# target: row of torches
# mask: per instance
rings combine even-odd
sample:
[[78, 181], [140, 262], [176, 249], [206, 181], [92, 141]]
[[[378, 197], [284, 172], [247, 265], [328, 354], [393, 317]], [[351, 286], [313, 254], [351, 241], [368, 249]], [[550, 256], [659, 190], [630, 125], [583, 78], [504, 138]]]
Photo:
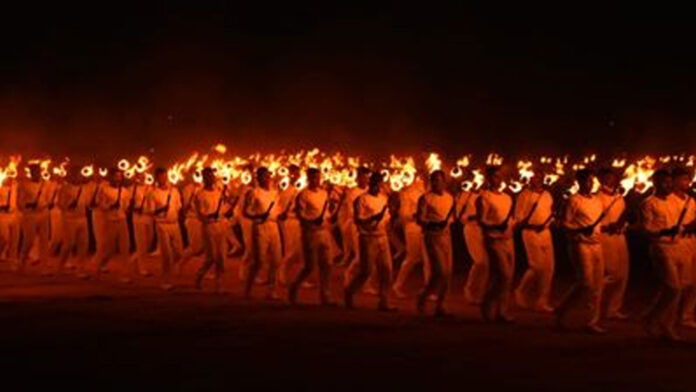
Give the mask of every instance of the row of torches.
[[[228, 156], [226, 145], [217, 144], [206, 154], [195, 152], [186, 159], [175, 163], [168, 168], [168, 178], [173, 185], [189, 179], [198, 183], [202, 182], [202, 169], [208, 166], [214, 168], [217, 176], [225, 184], [232, 183], [249, 184], [253, 178], [252, 167], [266, 166], [283, 190], [290, 185], [289, 166], [296, 165], [302, 169], [313, 167], [320, 169], [323, 180], [337, 186], [350, 187], [356, 185], [357, 167], [364, 166], [381, 172], [385, 182], [391, 190], [397, 192], [413, 183], [420, 173], [445, 169], [440, 154], [430, 153], [419, 170], [413, 157], [399, 157], [392, 155], [387, 162], [367, 162], [358, 157], [347, 157], [340, 153], [330, 155], [317, 149], [289, 154], [253, 154], [247, 157]], [[519, 160], [516, 165], [516, 172], [511, 175], [509, 181], [502, 184], [500, 188], [517, 194], [535, 174], [543, 176], [543, 183], [548, 186], [554, 185], [567, 174], [568, 168], [576, 171], [596, 164], [597, 156], [593, 154], [573, 163], [568, 156], [559, 157], [543, 156], [535, 160]], [[625, 195], [632, 190], [641, 194], [647, 192], [652, 186], [651, 176], [659, 166], [674, 164], [693, 167], [696, 156], [670, 155], [657, 158], [647, 156], [630, 162], [625, 158], [614, 158], [611, 166], [622, 173], [621, 190]], [[466, 155], [457, 160], [449, 170], [450, 177], [459, 183], [462, 191], [478, 190], [484, 182], [484, 166], [503, 166], [504, 158], [496, 153], [490, 153], [481, 167], [472, 167], [473, 155]], [[141, 156], [134, 161], [122, 158], [116, 165], [129, 179], [142, 174], [146, 184], [154, 183], [152, 172], [154, 165], [148, 156]], [[67, 177], [70, 160], [66, 158], [56, 165], [51, 159], [30, 159], [27, 164], [39, 164], [43, 179], [49, 180], [53, 177]], [[21, 156], [10, 156], [5, 167], [0, 167], [0, 187], [7, 178], [16, 178], [20, 173]], [[107, 177], [110, 169], [89, 164], [82, 167], [80, 173], [84, 178]], [[570, 194], [577, 192], [578, 184], [570, 180], [565, 193]], [[294, 186], [303, 188], [307, 181], [303, 174]], [[25, 165], [24, 169], [27, 176], [29, 171]]]

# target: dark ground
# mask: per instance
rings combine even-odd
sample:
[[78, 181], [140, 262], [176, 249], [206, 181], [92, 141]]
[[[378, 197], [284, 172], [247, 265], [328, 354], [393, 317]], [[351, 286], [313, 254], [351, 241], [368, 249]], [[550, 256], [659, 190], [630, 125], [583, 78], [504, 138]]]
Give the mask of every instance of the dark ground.
[[[646, 338], [639, 322], [610, 322], [607, 336], [592, 336], [577, 332], [562, 332], [551, 329], [551, 316], [517, 311], [517, 325], [487, 325], [480, 322], [475, 308], [462, 303], [460, 283], [456, 285], [449, 307], [457, 316], [450, 320], [434, 320], [415, 315], [412, 301], [395, 301], [402, 311], [387, 315], [373, 311], [374, 299], [365, 295], [358, 300], [360, 310], [350, 311], [307, 305], [291, 309], [280, 303], [240, 300], [236, 268], [228, 268], [230, 294], [195, 293], [188, 278], [181, 282], [189, 284], [172, 293], [160, 293], [152, 277], [130, 287], [121, 284], [112, 276], [101, 282], [77, 280], [69, 276], [45, 278], [32, 271], [21, 277], [7, 271], [7, 263], [0, 264], [0, 366], [6, 385], [19, 385], [21, 389], [57, 388], [113, 390], [137, 389], [178, 390], [343, 390], [430, 388], [485, 389], [509, 387], [519, 390], [694, 390], [693, 364], [696, 359], [696, 332], [684, 332], [687, 343], [674, 344]], [[307, 303], [316, 303], [314, 294], [306, 291], [304, 298]], [[638, 298], [632, 294], [632, 309], [638, 314]]]

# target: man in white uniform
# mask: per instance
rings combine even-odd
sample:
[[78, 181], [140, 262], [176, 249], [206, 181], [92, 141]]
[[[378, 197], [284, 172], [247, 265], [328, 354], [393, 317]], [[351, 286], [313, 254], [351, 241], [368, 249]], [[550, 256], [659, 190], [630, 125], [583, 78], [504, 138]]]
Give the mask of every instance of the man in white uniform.
[[182, 204], [184, 219], [184, 224], [188, 240], [188, 246], [185, 250], [182, 263], [188, 262], [192, 258], [200, 255], [204, 253], [202, 237], [202, 223], [197, 214], [195, 207], [196, 197], [202, 186], [193, 180], [184, 186], [182, 193]]
[[315, 168], [308, 168], [307, 173], [308, 186], [297, 195], [295, 211], [302, 227], [302, 238], [304, 263], [300, 271], [289, 287], [288, 301], [291, 305], [296, 303], [299, 289], [302, 284], [311, 274], [316, 265], [319, 269], [319, 288], [320, 304], [325, 305], [333, 305], [329, 288], [330, 281], [331, 265], [330, 250], [332, 238], [329, 229], [333, 216], [329, 216], [329, 197], [327, 192], [320, 187], [321, 177], [320, 171]]
[[553, 218], [553, 200], [551, 194], [543, 188], [543, 177], [536, 173], [532, 177], [528, 186], [518, 195], [515, 205], [515, 220], [518, 224], [518, 228], [522, 230], [521, 235], [528, 262], [528, 268], [515, 292], [516, 304], [522, 308], [548, 312], [553, 310], [550, 304], [551, 287], [554, 271], [554, 249], [549, 226]]
[[345, 274], [347, 282], [348, 277], [355, 274], [355, 270], [361, 268], [358, 266], [359, 250], [358, 233], [355, 221], [353, 215], [354, 202], [358, 196], [366, 192], [370, 175], [370, 170], [364, 166], [357, 169], [356, 182], [356, 186], [345, 189], [341, 204], [338, 208], [338, 225], [340, 230], [342, 243], [342, 252], [343, 256], [341, 261], [339, 261], [338, 266], [347, 265], [349, 266]]
[[512, 198], [507, 194], [499, 190], [503, 180], [501, 167], [491, 166], [486, 169], [486, 188], [480, 194], [476, 201], [477, 219], [484, 232], [485, 242], [490, 261], [489, 282], [488, 288], [483, 297], [481, 305], [481, 314], [484, 320], [489, 321], [509, 322], [514, 321], [509, 314], [510, 295], [512, 291], [512, 281], [514, 274], [514, 242], [513, 238], [514, 214], [514, 208]]
[[40, 165], [33, 164], [29, 166], [30, 179], [20, 182], [18, 193], [18, 207], [22, 214], [22, 249], [21, 249], [19, 270], [23, 271], [34, 243], [38, 236], [39, 256], [40, 261], [44, 263], [44, 269], [48, 265], [49, 218], [48, 207], [49, 195], [47, 182], [42, 179]]
[[123, 172], [115, 168], [110, 170], [110, 176], [108, 184], [101, 186], [97, 195], [97, 208], [104, 213], [103, 243], [95, 257], [97, 268], [97, 276], [108, 271], [107, 265], [117, 251], [120, 257], [124, 260], [125, 268], [124, 275], [121, 280], [124, 283], [132, 283], [138, 272], [135, 263], [129, 258], [130, 244], [129, 233], [126, 218], [126, 213], [129, 206], [130, 195], [128, 189], [123, 183]]
[[696, 242], [693, 230], [696, 225], [696, 201], [689, 194], [692, 176], [691, 172], [683, 168], [679, 167], [672, 170], [673, 184], [673, 193], [668, 197], [671, 202], [678, 206], [682, 206], [680, 212], [680, 218], [681, 234], [675, 238], [680, 246], [684, 259], [691, 263], [686, 270], [692, 274], [689, 278], [688, 274], [682, 288], [682, 307], [680, 315], [682, 325], [691, 328], [696, 328], [695, 314], [696, 302]]
[[417, 298], [416, 306], [419, 313], [424, 313], [427, 299], [432, 294], [436, 294], [435, 309], [435, 317], [447, 316], [447, 313], [444, 308], [444, 303], [452, 275], [452, 246], [449, 226], [452, 220], [455, 206], [453, 197], [445, 189], [445, 175], [443, 171], [437, 170], [430, 174], [431, 189], [420, 197], [418, 205], [417, 220], [423, 229], [425, 246], [428, 257], [428, 264], [430, 269], [428, 282]]
[[271, 186], [271, 176], [269, 170], [265, 167], [259, 167], [256, 171], [256, 186], [246, 194], [243, 206], [244, 217], [252, 221], [252, 246], [251, 261], [249, 265], [244, 288], [244, 294], [247, 299], [251, 298], [251, 292], [259, 271], [265, 266], [264, 270], [268, 273], [269, 290], [267, 295], [268, 299], [280, 299], [276, 284], [276, 272], [282, 256], [280, 234], [277, 220], [280, 209], [278, 191]]
[[152, 215], [144, 212], [145, 206], [146, 196], [150, 191], [152, 186], [144, 183], [144, 174], [138, 174], [135, 178], [130, 193], [130, 197], [129, 208], [132, 212], [133, 231], [135, 244], [135, 252], [132, 257], [132, 262], [134, 262], [142, 276], [149, 276], [150, 274], [146, 267], [149, 249], [152, 244], [154, 236], [154, 224]]
[[60, 208], [56, 208], [60, 191], [65, 182], [63, 177], [57, 175], [52, 177], [48, 184], [49, 185], [47, 189], [49, 193], [48, 201], [49, 225], [49, 255], [57, 255], [61, 247], [64, 236], [63, 233], [63, 222], [62, 211]]
[[556, 311], [556, 325], [562, 329], [565, 325], [566, 318], [569, 312], [579, 307], [588, 308], [589, 314], [586, 330], [591, 333], [603, 333], [607, 331], [599, 325], [602, 295], [604, 283], [604, 258], [599, 236], [600, 222], [604, 217], [602, 204], [599, 198], [592, 193], [594, 177], [593, 173], [586, 169], [581, 169], [576, 174], [576, 179], [579, 184], [579, 193], [570, 196], [564, 213], [563, 225], [569, 236], [571, 255], [571, 259], [575, 266], [578, 280], [571, 288], [561, 302]]
[[626, 239], [624, 234], [626, 224], [625, 217], [626, 205], [623, 197], [618, 191], [619, 178], [615, 172], [610, 169], [605, 169], [600, 172], [599, 178], [601, 185], [598, 196], [605, 212], [604, 217], [600, 224], [600, 240], [605, 262], [605, 272], [606, 286], [604, 292], [606, 307], [606, 317], [623, 320], [629, 317], [622, 309], [629, 275], [629, 254]]
[[76, 171], [71, 171], [69, 180], [62, 185], [58, 199], [57, 206], [61, 209], [63, 218], [63, 239], [58, 262], [58, 270], [60, 271], [66, 263], [73, 252], [75, 252], [76, 260], [75, 264], [77, 277], [81, 279], [87, 279], [86, 266], [89, 243], [89, 238], [87, 216], [86, 209], [89, 202], [89, 195], [86, 184], [87, 180]]
[[282, 211], [279, 217], [279, 223], [283, 244], [283, 255], [278, 270], [277, 282], [281, 285], [285, 286], [289, 283], [288, 274], [293, 265], [302, 262], [302, 243], [300, 222], [295, 213], [295, 200], [299, 191], [296, 184], [300, 176], [300, 171], [299, 167], [295, 165], [291, 165], [288, 169], [289, 181], [288, 186], [279, 194], [279, 203]]
[[215, 174], [212, 168], [206, 168], [202, 171], [203, 183], [203, 188], [197, 193], [195, 201], [195, 207], [199, 217], [203, 224], [203, 243], [205, 254], [205, 260], [196, 274], [195, 284], [197, 289], [202, 289], [202, 281], [211, 266], [215, 265], [215, 291], [219, 293], [222, 289], [221, 284], [222, 273], [224, 272], [224, 265], [226, 253], [226, 226], [221, 220], [222, 215], [227, 196], [226, 192], [227, 188], [218, 189], [216, 186], [216, 179]]
[[388, 297], [391, 284], [392, 268], [392, 262], [387, 231], [387, 227], [389, 219], [387, 196], [380, 192], [380, 186], [382, 182], [382, 177], [380, 173], [376, 172], [369, 177], [369, 189], [354, 200], [354, 219], [359, 232], [359, 250], [358, 267], [354, 274], [350, 275], [345, 290], [345, 304], [348, 309], [353, 308], [353, 298], [356, 293], [365, 283], [370, 276], [372, 268], [376, 268], [379, 283], [378, 288], [379, 303], [378, 310], [383, 311], [394, 310], [389, 306]]
[[181, 197], [178, 189], [170, 184], [168, 180], [167, 170], [163, 168], [158, 168], [155, 172], [156, 186], [151, 189], [145, 196], [145, 202], [144, 213], [153, 217], [154, 219], [157, 238], [161, 252], [161, 275], [162, 282], [160, 287], [164, 290], [170, 290], [174, 287], [170, 278], [172, 266], [176, 266], [180, 263], [183, 252], [183, 244], [178, 219], [181, 206]]
[[468, 274], [464, 289], [464, 294], [467, 301], [474, 305], [481, 305], [489, 280], [489, 256], [485, 244], [485, 239], [482, 228], [478, 221], [476, 211], [476, 205], [479, 193], [473, 189], [461, 192], [458, 201], [458, 216], [463, 228], [463, 237], [468, 253], [472, 260], [472, 265]]
[[7, 177], [0, 187], [0, 256], [11, 263], [11, 267], [14, 269], [18, 268], [17, 260], [19, 248], [20, 232], [20, 213], [17, 207], [17, 182], [15, 178]]
[[682, 219], [685, 211], [689, 208], [687, 202], [692, 203], [690, 199], [680, 200], [676, 197], [670, 197], [673, 187], [672, 178], [666, 170], [662, 169], [653, 173], [653, 181], [655, 185], [655, 193], [644, 200], [641, 206], [641, 220], [642, 226], [650, 241], [650, 252], [654, 262], [661, 272], [660, 276], [661, 284], [657, 301], [646, 317], [646, 330], [651, 335], [658, 335], [671, 340], [680, 340], [676, 330], [680, 312], [680, 303], [683, 287], [690, 283], [692, 273], [691, 270], [692, 264], [680, 243], [679, 235], [682, 230]]
[[398, 272], [393, 288], [395, 295], [399, 298], [406, 298], [405, 285], [414, 267], [419, 263], [423, 263], [423, 279], [427, 282], [428, 278], [427, 274], [429, 269], [427, 263], [427, 255], [423, 243], [423, 235], [421, 227], [417, 223], [416, 217], [418, 205], [418, 201], [424, 192], [423, 181], [418, 177], [414, 182], [399, 193], [399, 209], [398, 213], [403, 228], [405, 244], [405, 255]]

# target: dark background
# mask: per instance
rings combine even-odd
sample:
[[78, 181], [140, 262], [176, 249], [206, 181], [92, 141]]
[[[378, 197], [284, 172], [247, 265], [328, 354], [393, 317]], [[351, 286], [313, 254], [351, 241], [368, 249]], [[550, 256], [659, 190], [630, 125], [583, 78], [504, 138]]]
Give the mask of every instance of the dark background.
[[145, 6], [120, 2], [116, 5], [94, 4], [12, 6], [3, 10], [0, 20], [0, 152], [46, 152], [85, 157], [143, 153], [153, 148], [157, 156], [170, 157], [220, 141], [240, 152], [319, 147], [377, 154], [435, 149], [453, 155], [471, 151], [485, 153], [492, 149], [506, 153], [688, 151], [696, 141], [694, 115], [696, 68], [695, 29], [690, 10], [656, 6], [617, 7], [582, 5], [535, 6], [407, 5], [396, 3], [338, 5], [321, 3], [280, 7], [270, 2], [249, 4], [199, 3], [194, 8], [174, 6], [166, 2], [152, 2]]

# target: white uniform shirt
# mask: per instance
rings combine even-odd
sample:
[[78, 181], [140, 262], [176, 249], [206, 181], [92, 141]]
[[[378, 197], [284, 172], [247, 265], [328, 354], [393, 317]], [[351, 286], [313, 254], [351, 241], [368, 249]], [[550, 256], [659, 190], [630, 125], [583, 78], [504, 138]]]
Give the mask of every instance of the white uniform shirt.
[[420, 187], [413, 184], [408, 187], [399, 193], [399, 216], [403, 224], [406, 224], [415, 222], [415, 215], [418, 209], [418, 200], [423, 194], [423, 189]]
[[[276, 221], [281, 211], [279, 203], [279, 196], [277, 190], [273, 189], [266, 190], [260, 187], [255, 187], [248, 192], [246, 196], [245, 211], [247, 215], [255, 216], [263, 214], [269, 211], [269, 215], [266, 221]], [[273, 202], [273, 208], [270, 207]]]
[[362, 194], [366, 192], [367, 188], [360, 188], [356, 186], [345, 190], [345, 197], [338, 213], [338, 218], [339, 222], [345, 223], [349, 222], [353, 222], [353, 215], [354, 213], [353, 208], [355, 200]]
[[90, 194], [88, 191], [88, 187], [86, 184], [76, 185], [67, 183], [62, 186], [58, 197], [57, 206], [62, 210], [65, 217], [69, 219], [86, 219], [85, 210], [89, 201]]
[[[597, 195], [585, 196], [578, 193], [570, 196], [565, 211], [563, 223], [566, 228], [571, 229], [580, 229], [594, 224], [601, 215], [603, 210], [602, 203]], [[599, 237], [600, 226], [599, 224], [594, 227], [593, 232], [589, 235], [582, 234], [578, 233], [573, 236], [573, 239], [580, 242], [593, 243], [598, 243]]]
[[606, 211], [605, 215], [601, 222], [601, 226], [612, 224], [618, 222], [625, 210], [626, 206], [624, 198], [619, 194], [611, 194], [601, 191], [596, 195], [602, 203], [603, 211]]
[[185, 213], [187, 217], [196, 217], [197, 215], [195, 205], [195, 199], [197, 194], [201, 188], [200, 184], [196, 183], [189, 183], [183, 188], [182, 193], [182, 208], [184, 208]]
[[[216, 188], [209, 190], [202, 188], [197, 194], [195, 200], [195, 207], [199, 215], [200, 219], [204, 222], [210, 222], [209, 215], [216, 212], [222, 196], [222, 191]], [[221, 215], [224, 211], [220, 211]]]
[[424, 194], [421, 198], [423, 204], [420, 213], [420, 220], [426, 223], [437, 223], [442, 222], [448, 217], [453, 205], [453, 198], [449, 193], [445, 192], [439, 195], [431, 191]]
[[[27, 180], [20, 183], [18, 191], [18, 205], [19, 209], [25, 212], [40, 212], [46, 210], [49, 196], [50, 197], [48, 184], [44, 181], [35, 182]], [[27, 208], [27, 204], [31, 204], [33, 203], [37, 203], [36, 208]]]
[[280, 192], [279, 199], [279, 203], [281, 208], [283, 212], [287, 212], [287, 219], [297, 219], [294, 209], [295, 205], [295, 200], [299, 191], [294, 185], [290, 185], [284, 190]]
[[[162, 189], [158, 186], [151, 188], [145, 196], [144, 212], [147, 214], [152, 214], [156, 222], [174, 223], [178, 221], [178, 213], [181, 207], [181, 197], [178, 189], [170, 185], [166, 189]], [[168, 208], [164, 211], [157, 213], [157, 211], [168, 206]]]
[[[145, 202], [146, 196], [152, 188], [150, 185], [142, 184], [134, 184], [130, 191], [131, 198], [129, 204], [131, 200], [133, 203], [133, 207], [136, 213], [140, 213], [144, 211], [145, 207]], [[135, 191], [135, 193], [132, 192]]]
[[7, 211], [0, 214], [11, 214], [17, 212], [17, 186], [15, 181], [5, 181], [1, 187], [0, 185], [0, 207], [9, 207]]
[[[367, 192], [366, 192], [357, 197], [354, 203], [355, 212], [357, 215], [356, 219], [367, 219], [383, 211], [387, 205], [388, 201], [387, 197], [384, 194], [380, 193], [375, 196]], [[363, 235], [387, 235], [387, 227], [390, 216], [388, 209], [387, 209], [383, 217], [379, 222], [367, 224], [359, 225], [358, 226], [359, 233]]]
[[[100, 187], [97, 197], [97, 203], [99, 207], [105, 214], [106, 220], [121, 220], [126, 219], [126, 213], [130, 199], [130, 193], [127, 187], [123, 186], [119, 187], [114, 187], [109, 184], [105, 184]], [[120, 197], [120, 202], [117, 209], [113, 209], [113, 207], [119, 200]]]
[[[527, 189], [523, 189], [517, 197], [514, 216], [516, 221], [521, 222], [529, 217], [528, 222], [531, 225], [540, 225], [547, 222], [552, 213], [553, 200], [551, 194], [544, 190], [539, 193]], [[535, 210], [532, 212], [532, 207]]]
[[[297, 212], [300, 218], [304, 220], [313, 220], [319, 218], [325, 205], [328, 201], [328, 193], [323, 189], [312, 190], [308, 188], [304, 188], [298, 195], [296, 199], [297, 208]], [[327, 204], [325, 216], [323, 217], [327, 218], [329, 213], [329, 208]], [[325, 219], [321, 226], [327, 226], [328, 224], [327, 219]]]

